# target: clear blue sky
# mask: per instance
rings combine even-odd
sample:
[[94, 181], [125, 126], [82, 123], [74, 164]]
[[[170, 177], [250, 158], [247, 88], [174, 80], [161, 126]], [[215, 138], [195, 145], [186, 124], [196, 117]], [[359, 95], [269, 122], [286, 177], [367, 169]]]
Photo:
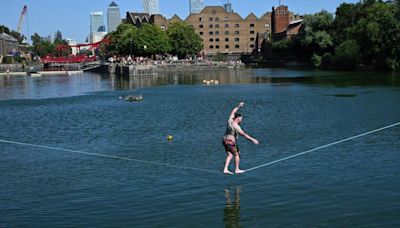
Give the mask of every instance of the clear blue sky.
[[[103, 11], [105, 14], [105, 24], [106, 22], [106, 12], [111, 0], [0, 0], [0, 25], [4, 25], [13, 30], [17, 29], [19, 17], [24, 4], [28, 5], [28, 13], [27, 18], [24, 22], [22, 33], [30, 37], [35, 32], [42, 36], [54, 35], [57, 30], [61, 31], [64, 38], [70, 38], [80, 42], [84, 42], [89, 32], [89, 15], [91, 11]], [[288, 6], [290, 11], [299, 14], [308, 14], [318, 12], [324, 9], [330, 12], [334, 13], [339, 5], [344, 2], [351, 3], [360, 2], [358, 0], [282, 0], [283, 4]], [[264, 12], [270, 12], [272, 7], [279, 5], [279, 0], [231, 0], [234, 11], [239, 13], [242, 17], [246, 17], [250, 12], [254, 12], [257, 16], [261, 16]], [[159, 0], [160, 4], [160, 13], [169, 18], [176, 14], [184, 19], [188, 16], [189, 8], [189, 0]], [[114, 0], [120, 6], [121, 16], [124, 18], [127, 11], [141, 12], [143, 9], [141, 0]], [[222, 5], [227, 0], [205, 0], [205, 5]]]

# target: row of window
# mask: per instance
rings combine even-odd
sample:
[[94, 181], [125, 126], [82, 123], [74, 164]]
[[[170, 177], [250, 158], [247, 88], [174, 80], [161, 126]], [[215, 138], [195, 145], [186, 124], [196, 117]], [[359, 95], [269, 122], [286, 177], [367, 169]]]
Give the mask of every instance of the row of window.
[[[231, 47], [229, 45], [225, 45], [225, 49], [229, 49]], [[240, 45], [235, 45], [235, 48], [238, 49], [240, 48]], [[212, 45], [209, 46], [210, 49], [214, 49], [214, 46]], [[218, 49], [221, 47], [218, 45], [216, 45], [215, 48]]]
[[[220, 17], [214, 17], [216, 18], [210, 17], [209, 16], [209, 21], [220, 21], [219, 18]], [[203, 17], [199, 17], [199, 22], [203, 22], [204, 20], [204, 18]], [[224, 17], [224, 21], [229, 21], [229, 17]]]
[[[214, 42], [215, 39], [215, 42], [219, 42], [220, 40], [219, 38], [215, 38], [214, 40], [214, 38], [210, 38], [209, 41], [210, 42]], [[240, 38], [236, 38], [238, 37], [234, 38], [235, 43], [236, 42], [239, 42], [240, 40]], [[255, 39], [256, 38], [252, 37], [251, 36], [250, 41], [255, 41]], [[225, 38], [225, 41], [228, 42], [231, 40], [229, 38]]]
[[[218, 24], [214, 24], [216, 25], [211, 24], [210, 23], [208, 27], [211, 28], [215, 28], [213, 27], [218, 28], [221, 26]], [[229, 28], [230, 26], [230, 24], [224, 24], [225, 29], [226, 28]], [[235, 24], [234, 26], [235, 28], [239, 28], [240, 26], [239, 24]], [[199, 28], [204, 28], [204, 26], [205, 25], [201, 24], [200, 23]], [[253, 28], [254, 28], [254, 24], [250, 24], [250, 27]]]
[[[214, 31], [216, 32], [211, 31], [210, 30], [209, 35], [215, 35], [213, 34], [218, 35], [221, 33], [218, 31]], [[234, 33], [235, 35], [239, 35], [240, 33], [239, 31], [235, 31]], [[229, 35], [230, 33], [229, 31], [225, 31], [225, 35]], [[204, 35], [204, 32], [200, 31], [199, 34], [200, 35]], [[255, 34], [255, 33], [254, 31], [250, 31], [250, 34]]]
[[[240, 47], [240, 45], [235, 45], [234, 47], [235, 49], [239, 49]], [[221, 47], [219, 45], [215, 45], [215, 49], [219, 49]], [[229, 45], [225, 45], [225, 49], [229, 49], [231, 47]], [[209, 48], [210, 49], [214, 49], [214, 45], [210, 45]], [[255, 45], [250, 45], [250, 48], [255, 48]]]

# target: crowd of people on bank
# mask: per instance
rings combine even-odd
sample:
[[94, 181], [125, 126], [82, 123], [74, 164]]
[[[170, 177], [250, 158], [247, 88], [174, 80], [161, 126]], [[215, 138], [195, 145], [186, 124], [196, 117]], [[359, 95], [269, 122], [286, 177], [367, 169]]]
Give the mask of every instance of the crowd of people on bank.
[[184, 59], [179, 60], [176, 56], [172, 56], [161, 58], [152, 58], [140, 56], [134, 56], [132, 55], [120, 56], [115, 55], [108, 58], [108, 62], [111, 64], [126, 65], [164, 65], [172, 63], [177, 63], [181, 65], [191, 65], [200, 63], [208, 65], [219, 65], [240, 66], [244, 64], [240, 60], [232, 61], [220, 62], [222, 61], [216, 62], [208, 59], [204, 59], [200, 57], [193, 58], [191, 57]]
[[115, 64], [130, 65], [147, 65], [152, 64], [152, 63], [151, 59], [147, 57], [137, 56], [133, 56], [129, 55], [125, 56], [117, 56], [115, 55], [108, 58], [108, 62], [109, 62], [112, 64], [117, 63]]

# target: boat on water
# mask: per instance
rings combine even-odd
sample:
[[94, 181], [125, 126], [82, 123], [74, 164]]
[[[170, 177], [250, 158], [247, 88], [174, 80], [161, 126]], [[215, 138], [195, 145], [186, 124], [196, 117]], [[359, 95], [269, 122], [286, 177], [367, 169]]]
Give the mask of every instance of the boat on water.
[[124, 100], [127, 101], [141, 101], [143, 98], [144, 97], [140, 95], [138, 96], [126, 96]]

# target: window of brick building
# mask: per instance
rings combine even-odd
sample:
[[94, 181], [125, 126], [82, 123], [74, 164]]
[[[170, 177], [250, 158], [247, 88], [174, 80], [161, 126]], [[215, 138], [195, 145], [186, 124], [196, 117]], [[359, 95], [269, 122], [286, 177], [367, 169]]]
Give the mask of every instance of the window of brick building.
[[204, 20], [201, 16], [199, 19], [199, 22], [202, 22]]
[[199, 24], [199, 28], [203, 28], [203, 27], [202, 23], [200, 26]]
[[209, 28], [213, 28], [213, 24], [211, 24], [210, 23]]
[[250, 31], [250, 34], [255, 34], [255, 32], [254, 31]]
[[239, 42], [240, 40], [241, 39], [237, 37], [235, 38], [234, 39], [235, 42]]
[[266, 22], [265, 27], [270, 27], [270, 25], [271, 24], [267, 23]]
[[229, 24], [225, 24], [225, 28], [229, 28]]
[[229, 38], [225, 38], [225, 41], [228, 42], [229, 42]]
[[210, 45], [209, 48], [212, 49], [215, 47], [212, 45]]
[[229, 31], [225, 31], [225, 35], [229, 35], [230, 34]]
[[219, 28], [219, 24], [215, 24], [214, 26], [215, 28]]
[[233, 34], [238, 35], [241, 33], [239, 31], [234, 31], [236, 32]]
[[220, 40], [221, 39], [217, 38], [216, 37], [215, 42], [219, 42]]
[[253, 28], [254, 28], [254, 24], [250, 24], [250, 27]]
[[218, 45], [216, 45], [215, 48], [218, 49], [221, 47]]
[[235, 45], [235, 49], [239, 49], [240, 47], [240, 45]]
[[225, 48], [228, 49], [231, 47], [229, 45], [225, 45]]
[[203, 35], [203, 32], [199, 32], [200, 35]]
[[215, 21], [219, 21], [219, 17], [215, 17], [214, 21], [215, 19]]
[[212, 38], [210, 38], [209, 41], [212, 42], [215, 40]]
[[213, 21], [213, 17], [209, 17], [209, 21]]
[[254, 41], [255, 39], [256, 38], [252, 37], [251, 36], [250, 41]]
[[213, 31], [211, 31], [210, 30], [209, 35], [213, 35]]
[[229, 17], [225, 17], [224, 20], [225, 21], [229, 21]]
[[250, 48], [254, 48], [255, 46], [256, 45], [252, 44], [251, 43]]
[[239, 24], [235, 24], [235, 28], [239, 28], [241, 26]]
[[215, 31], [215, 35], [219, 35], [219, 31]]

